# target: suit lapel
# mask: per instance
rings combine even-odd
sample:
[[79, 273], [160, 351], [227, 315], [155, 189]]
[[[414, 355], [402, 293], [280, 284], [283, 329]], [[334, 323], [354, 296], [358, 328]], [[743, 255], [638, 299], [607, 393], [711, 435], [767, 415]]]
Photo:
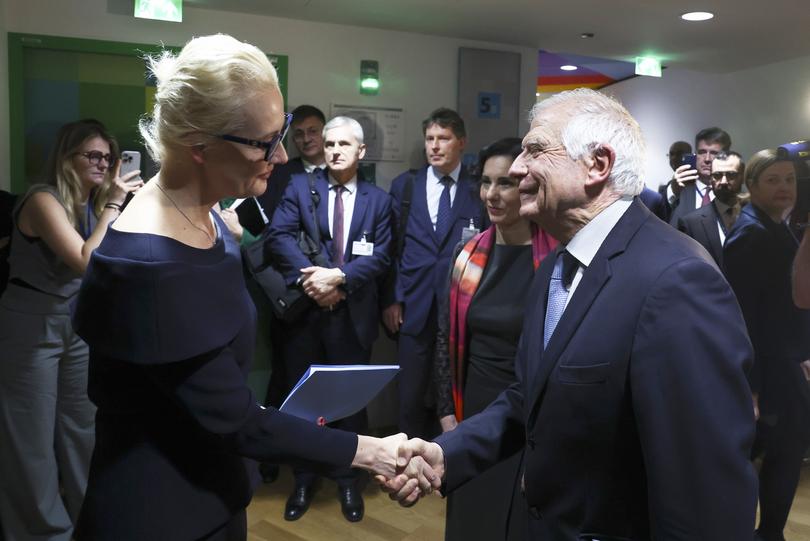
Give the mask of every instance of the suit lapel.
[[409, 221], [416, 219], [417, 223], [423, 223], [432, 240], [438, 243], [432, 223], [427, 203], [427, 192], [426, 188], [427, 176], [427, 166], [418, 172], [414, 179], [414, 184], [411, 202], [411, 215]]
[[358, 238], [361, 232], [360, 230], [363, 223], [367, 207], [369, 203], [368, 187], [363, 181], [358, 181], [356, 189], [355, 199], [353, 209], [351, 222], [347, 238], [346, 247], [346, 251], [344, 259], [347, 261], [353, 259], [352, 252], [352, 240]]
[[331, 237], [328, 220], [329, 192], [329, 184], [325, 173], [318, 174], [316, 171], [315, 187], [320, 199], [317, 210], [318, 225], [322, 243], [328, 248], [330, 260], [332, 255], [331, 246]]
[[[542, 336], [539, 341], [541, 355], [532, 379], [532, 393], [530, 416], [535, 415], [549, 377], [592, 305], [612, 277], [611, 260], [623, 253], [631, 238], [651, 214], [640, 200], [636, 198], [605, 239], [590, 264], [584, 271], [582, 278], [559, 321], [545, 351], [542, 350]], [[548, 283], [541, 303], [543, 312], [537, 332], [542, 335], [544, 326]], [[547, 270], [546, 282], [550, 279], [551, 270]]]
[[721, 218], [713, 201], [710, 205], [712, 211], [702, 213], [702, 219], [701, 221], [714, 257], [716, 261], [721, 261], [722, 247], [720, 240], [720, 236], [718, 228], [722, 222]]

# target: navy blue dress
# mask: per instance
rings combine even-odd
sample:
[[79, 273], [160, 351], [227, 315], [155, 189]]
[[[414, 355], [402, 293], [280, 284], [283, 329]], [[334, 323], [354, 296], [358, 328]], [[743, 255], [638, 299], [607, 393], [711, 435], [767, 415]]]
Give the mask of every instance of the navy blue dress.
[[[317, 426], [258, 404], [245, 382], [253, 354], [256, 312], [244, 284], [238, 244], [226, 232], [211, 249], [198, 249], [159, 235], [121, 232], [110, 228], [101, 245], [92, 255], [74, 310], [75, 331], [90, 345], [89, 395], [97, 407], [96, 440], [87, 492], [76, 535], [77, 539], [196, 539], [205, 537], [242, 512], [249, 502], [258, 479], [254, 459], [302, 464], [315, 469], [350, 465], [356, 450], [357, 435]], [[218, 216], [219, 231], [227, 231]]]

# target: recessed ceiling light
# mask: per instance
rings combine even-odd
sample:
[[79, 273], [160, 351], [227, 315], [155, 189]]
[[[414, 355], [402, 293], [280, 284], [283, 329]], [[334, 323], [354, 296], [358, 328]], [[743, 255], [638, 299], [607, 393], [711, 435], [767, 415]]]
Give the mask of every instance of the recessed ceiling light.
[[560, 66], [560, 69], [564, 71], [573, 71], [578, 69], [577, 66], [571, 65], [562, 65], [564, 66]]
[[709, 20], [714, 18], [714, 14], [710, 12], [695, 11], [697, 12], [690, 12], [682, 14], [681, 17], [683, 20], [690, 21], [702, 21]]
[[579, 36], [583, 39], [589, 39], [594, 37], [594, 33], [588, 32], [584, 32], [586, 33], [583, 33]]

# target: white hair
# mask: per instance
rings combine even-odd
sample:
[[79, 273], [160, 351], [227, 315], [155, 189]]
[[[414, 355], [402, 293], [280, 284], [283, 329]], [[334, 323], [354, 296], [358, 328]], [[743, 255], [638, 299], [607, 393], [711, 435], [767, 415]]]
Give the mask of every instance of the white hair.
[[608, 180], [615, 191], [625, 196], [636, 196], [643, 190], [644, 182], [642, 177], [644, 166], [645, 144], [639, 125], [626, 109], [617, 100], [590, 89], [580, 88], [573, 90], [562, 92], [537, 103], [531, 110], [530, 118], [532, 122], [548, 109], [559, 106], [563, 107], [568, 118], [561, 130], [560, 139], [569, 156], [576, 161], [590, 155], [602, 144], [608, 144], [615, 152], [616, 158]]
[[232, 133], [244, 127], [246, 119], [243, 111], [246, 104], [259, 93], [273, 88], [278, 89], [277, 72], [264, 53], [254, 46], [222, 33], [191, 39], [177, 55], [167, 51], [154, 57], [147, 57], [147, 63], [156, 80], [155, 103], [151, 118], [143, 118], [139, 125], [140, 132], [152, 157], [159, 163], [165, 156], [168, 148], [177, 144], [190, 146], [205, 143], [211, 135]]
[[337, 116], [328, 121], [323, 128], [322, 135], [325, 139], [327, 131], [339, 127], [348, 126], [358, 144], [362, 145], [364, 142], [364, 134], [363, 129], [359, 122], [352, 118], [344, 116]]

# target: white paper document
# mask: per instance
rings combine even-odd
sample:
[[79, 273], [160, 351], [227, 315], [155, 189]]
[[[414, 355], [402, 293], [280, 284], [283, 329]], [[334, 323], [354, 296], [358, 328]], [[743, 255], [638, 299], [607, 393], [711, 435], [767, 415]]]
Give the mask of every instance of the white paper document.
[[321, 424], [329, 423], [349, 416], [361, 410], [392, 380], [399, 370], [399, 365], [311, 365], [293, 389], [279, 409], [286, 413]]

